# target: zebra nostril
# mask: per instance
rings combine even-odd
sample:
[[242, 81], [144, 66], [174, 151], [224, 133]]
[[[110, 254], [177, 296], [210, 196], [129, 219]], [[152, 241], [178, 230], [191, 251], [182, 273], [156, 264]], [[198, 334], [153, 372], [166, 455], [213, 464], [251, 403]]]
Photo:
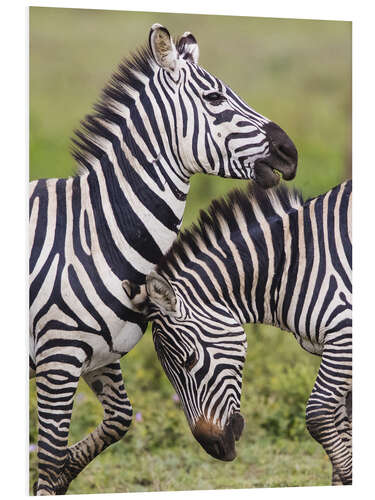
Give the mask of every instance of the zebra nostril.
[[270, 143], [270, 151], [275, 153], [283, 160], [290, 164], [297, 165], [298, 155], [297, 150], [293, 142], [289, 137], [278, 125], [273, 122], [265, 124], [264, 128]]
[[218, 457], [222, 454], [222, 447], [220, 447], [220, 445], [218, 441], [215, 441], [212, 446], [214, 454]]
[[290, 159], [293, 161], [297, 159], [297, 151], [292, 141], [288, 138], [290, 140], [286, 140], [278, 145], [275, 146], [278, 151], [280, 155], [285, 157], [285, 159]]
[[237, 442], [240, 438], [242, 434], [244, 427], [244, 419], [240, 413], [236, 412], [231, 416], [229, 424], [231, 427], [235, 439]]

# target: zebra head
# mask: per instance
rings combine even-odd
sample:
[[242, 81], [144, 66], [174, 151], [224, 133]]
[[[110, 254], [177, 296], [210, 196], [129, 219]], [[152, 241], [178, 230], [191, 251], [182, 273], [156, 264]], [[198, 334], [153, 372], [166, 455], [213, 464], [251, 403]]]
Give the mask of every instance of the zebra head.
[[154, 24], [150, 30], [149, 43], [154, 65], [153, 85], [157, 87], [165, 106], [163, 120], [170, 120], [175, 136], [172, 140], [176, 151], [176, 156], [190, 173], [200, 172], [232, 178], [252, 179], [265, 189], [279, 183], [279, 174], [288, 181], [295, 176], [297, 165], [297, 151], [292, 141], [280, 127], [251, 108], [225, 84], [198, 65], [199, 49], [195, 37], [187, 31], [174, 43], [167, 29], [159, 24]]
[[123, 286], [135, 309], [142, 313], [153, 322], [153, 339], [157, 354], [164, 370], [178, 395], [193, 435], [206, 451], [215, 458], [226, 461], [232, 460], [236, 457], [235, 442], [240, 438], [244, 425], [244, 420], [240, 413], [240, 402], [242, 382], [242, 373], [247, 347], [246, 336], [241, 324], [220, 304], [212, 304], [198, 310], [191, 305], [187, 296], [176, 282], [172, 283], [154, 271], [147, 276], [146, 284], [140, 286], [128, 281], [123, 281]]

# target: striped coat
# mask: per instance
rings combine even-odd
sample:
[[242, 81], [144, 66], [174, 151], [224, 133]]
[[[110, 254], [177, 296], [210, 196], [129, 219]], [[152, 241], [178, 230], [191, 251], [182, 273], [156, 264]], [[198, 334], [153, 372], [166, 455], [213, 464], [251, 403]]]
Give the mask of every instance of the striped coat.
[[[149, 47], [122, 64], [105, 89], [94, 113], [85, 119], [75, 138], [74, 156], [79, 166], [77, 175], [68, 179], [43, 179], [30, 183], [30, 372], [37, 380], [39, 427], [38, 451], [39, 479], [35, 489], [39, 496], [65, 492], [71, 480], [101, 451], [124, 435], [130, 425], [132, 409], [123, 384], [119, 361], [139, 341], [146, 327], [145, 318], [136, 311], [128, 297], [122, 293], [121, 281], [127, 278], [140, 285], [170, 247], [180, 228], [191, 176], [197, 172], [228, 177], [252, 179], [265, 188], [279, 181], [277, 170], [288, 180], [296, 174], [297, 154], [293, 143], [278, 126], [249, 107], [229, 88], [198, 65], [198, 46], [192, 34], [186, 32], [175, 45], [166, 28], [156, 24], [150, 30]], [[93, 390], [104, 407], [105, 418], [93, 433], [75, 445], [67, 447], [70, 419], [76, 386], [81, 375]]]

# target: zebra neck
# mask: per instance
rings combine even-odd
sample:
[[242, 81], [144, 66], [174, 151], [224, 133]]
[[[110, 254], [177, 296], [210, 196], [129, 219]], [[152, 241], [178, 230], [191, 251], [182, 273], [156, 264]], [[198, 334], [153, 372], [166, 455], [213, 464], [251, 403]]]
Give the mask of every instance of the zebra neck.
[[[143, 282], [144, 276], [150, 272], [168, 250], [175, 239], [181, 224], [189, 186], [189, 182], [181, 182], [170, 174], [160, 158], [159, 160], [161, 167], [159, 173], [154, 163], [139, 169], [122, 157], [122, 163], [107, 154], [96, 160], [94, 168], [85, 175], [80, 175], [81, 183], [88, 187], [81, 191], [87, 195], [83, 205], [90, 206], [93, 227], [98, 235], [101, 252], [112, 270], [121, 279], [128, 279]], [[154, 169], [152, 176], [146, 169]]]
[[301, 305], [305, 300], [308, 291], [306, 285], [309, 275], [306, 271], [311, 265], [313, 258], [312, 253], [307, 250], [314, 247], [319, 241], [323, 239], [323, 235], [316, 229], [312, 230], [311, 219], [316, 200], [320, 201], [317, 197], [283, 219], [284, 227], [285, 266], [281, 277], [277, 310], [278, 325], [281, 329], [292, 331], [299, 334], [304, 328], [300, 331], [297, 311], [301, 311]]
[[247, 286], [247, 313], [246, 322], [255, 323], [260, 323], [275, 326], [279, 326], [277, 311], [281, 278], [285, 264], [285, 254], [279, 243], [282, 238], [282, 227], [281, 220], [277, 219], [271, 223], [265, 223], [262, 228], [263, 232], [263, 240], [257, 237], [257, 244], [249, 248], [253, 264], [247, 268], [245, 280], [249, 283]]
[[220, 267], [222, 278], [220, 287], [222, 298], [228, 308], [238, 319], [239, 323], [261, 323], [273, 325], [278, 325], [277, 312], [277, 303], [279, 294], [280, 280], [285, 262], [285, 256], [281, 246], [276, 243], [282, 241], [283, 235], [282, 223], [280, 218], [270, 221], [265, 221], [254, 236], [241, 221], [239, 216], [239, 230], [220, 243], [224, 252]]

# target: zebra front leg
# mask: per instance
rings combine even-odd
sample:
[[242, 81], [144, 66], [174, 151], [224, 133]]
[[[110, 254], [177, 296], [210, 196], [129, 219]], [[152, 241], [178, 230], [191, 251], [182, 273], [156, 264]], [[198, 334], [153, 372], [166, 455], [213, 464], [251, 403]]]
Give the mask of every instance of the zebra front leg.
[[73, 405], [73, 401], [80, 375], [82, 362], [70, 353], [65, 354], [61, 348], [59, 354], [52, 353], [37, 361], [36, 372], [37, 404], [38, 410], [38, 480], [34, 485], [34, 493], [38, 496], [56, 495], [55, 485], [65, 465], [68, 449], [68, 436]]
[[[349, 391], [346, 397], [342, 402], [337, 409], [335, 413], [335, 426], [339, 433], [342, 440], [351, 452], [352, 450], [352, 393], [353, 392]], [[343, 485], [338, 471], [333, 467], [332, 476], [332, 485]]]
[[65, 494], [71, 481], [98, 455], [110, 445], [120, 440], [126, 433], [131, 423], [132, 415], [132, 408], [125, 389], [119, 361], [84, 375], [85, 380], [96, 395], [103, 406], [104, 412], [104, 418], [102, 422], [95, 430], [82, 440], [75, 444], [69, 447], [67, 460], [64, 469], [57, 482], [56, 494]]
[[[332, 481], [338, 484], [338, 476], [343, 484], [352, 484], [352, 456], [351, 449], [345, 441], [341, 421], [338, 429], [336, 426], [336, 420], [340, 414], [338, 410], [341, 401], [345, 401], [351, 389], [351, 369], [349, 365], [337, 365], [333, 371], [332, 354], [332, 350], [330, 355], [323, 355], [317, 378], [306, 408], [306, 421], [307, 427], [311, 435], [315, 439], [322, 445], [331, 461], [333, 469]], [[334, 351], [337, 356], [339, 351]]]

